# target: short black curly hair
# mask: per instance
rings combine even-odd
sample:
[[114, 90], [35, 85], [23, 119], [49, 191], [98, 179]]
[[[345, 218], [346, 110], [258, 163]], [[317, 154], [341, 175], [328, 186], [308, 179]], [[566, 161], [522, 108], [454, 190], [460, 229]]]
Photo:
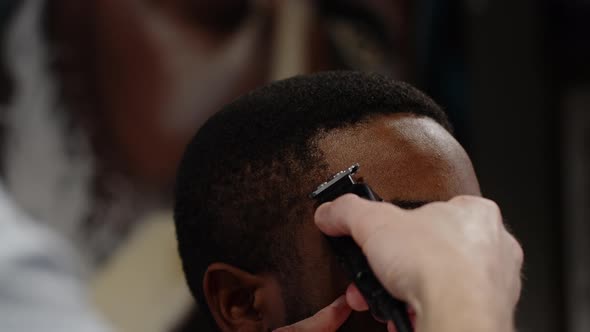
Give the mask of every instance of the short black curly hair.
[[280, 274], [286, 272], [288, 266], [296, 266], [299, 259], [294, 243], [297, 226], [314, 211], [307, 195], [319, 181], [324, 179], [327, 166], [315, 144], [319, 135], [333, 129], [351, 126], [375, 116], [397, 113], [409, 113], [432, 118], [451, 132], [446, 115], [434, 101], [410, 85], [392, 80], [382, 75], [345, 71], [299, 76], [279, 81], [253, 91], [235, 100], [206, 122], [187, 147], [179, 168], [176, 183], [174, 214], [179, 248], [188, 285], [203, 310], [207, 310], [202, 287], [204, 274], [210, 263], [223, 262], [252, 273], [269, 272]]

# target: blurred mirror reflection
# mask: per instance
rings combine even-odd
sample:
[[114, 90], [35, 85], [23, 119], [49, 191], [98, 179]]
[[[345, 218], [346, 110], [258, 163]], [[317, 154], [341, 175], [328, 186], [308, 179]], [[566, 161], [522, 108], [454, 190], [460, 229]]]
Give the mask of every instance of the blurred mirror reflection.
[[85, 280], [89, 282], [94, 303], [105, 318], [121, 331], [200, 331], [199, 313], [186, 289], [177, 255], [170, 210], [176, 167], [186, 143], [204, 121], [226, 103], [259, 85], [298, 74], [337, 69], [350, 69], [379, 72], [416, 85], [444, 107], [455, 127], [455, 135], [472, 157], [485, 195], [500, 203], [508, 223], [523, 244], [527, 257], [523, 298], [518, 313], [518, 325], [521, 331], [587, 331], [590, 327], [590, 228], [587, 221], [590, 203], [590, 81], [588, 31], [590, 4], [582, 1], [536, 1], [351, 0], [5, 0], [0, 3], [1, 54], [0, 71], [0, 174], [3, 188], [21, 210], [73, 244], [80, 257]]

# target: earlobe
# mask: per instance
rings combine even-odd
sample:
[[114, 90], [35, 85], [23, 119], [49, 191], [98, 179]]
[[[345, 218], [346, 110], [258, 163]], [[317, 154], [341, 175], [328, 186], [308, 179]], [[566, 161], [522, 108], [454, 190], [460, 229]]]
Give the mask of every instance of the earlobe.
[[263, 320], [262, 305], [259, 303], [264, 302], [261, 294], [258, 290], [263, 288], [265, 282], [263, 277], [254, 275], [224, 263], [214, 263], [209, 266], [205, 274], [203, 282], [203, 287], [205, 298], [211, 313], [221, 331], [255, 331], [262, 330], [264, 324]]

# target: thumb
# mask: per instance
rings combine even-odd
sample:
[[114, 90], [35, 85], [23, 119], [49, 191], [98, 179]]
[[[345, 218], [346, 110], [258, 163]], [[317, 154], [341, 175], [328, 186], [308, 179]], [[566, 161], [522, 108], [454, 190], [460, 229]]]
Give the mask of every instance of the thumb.
[[351, 312], [351, 308], [347, 305], [345, 295], [341, 296], [331, 304], [320, 311], [311, 317], [291, 325], [274, 330], [274, 332], [336, 332], [342, 324], [347, 320]]

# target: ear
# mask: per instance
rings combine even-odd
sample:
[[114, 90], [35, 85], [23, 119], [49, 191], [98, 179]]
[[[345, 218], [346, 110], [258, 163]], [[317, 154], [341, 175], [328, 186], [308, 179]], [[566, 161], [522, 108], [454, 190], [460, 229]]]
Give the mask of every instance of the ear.
[[203, 279], [203, 288], [206, 301], [213, 317], [221, 331], [263, 331], [277, 327], [283, 323], [284, 312], [280, 287], [274, 278], [266, 275], [255, 275], [224, 263], [213, 263], [208, 268]]

